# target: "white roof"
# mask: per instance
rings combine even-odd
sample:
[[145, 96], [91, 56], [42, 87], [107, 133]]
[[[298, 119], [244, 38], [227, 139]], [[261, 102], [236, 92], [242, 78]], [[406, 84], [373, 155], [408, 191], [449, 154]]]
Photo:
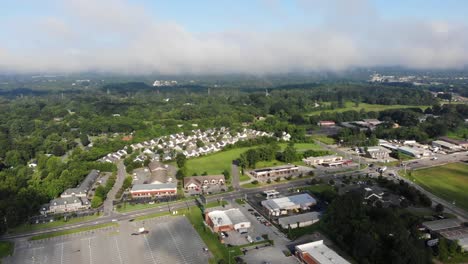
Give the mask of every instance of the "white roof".
[[246, 217], [240, 210], [236, 208], [231, 208], [233, 209], [223, 210], [225, 211], [218, 210], [212, 211], [208, 213], [208, 217], [210, 218], [213, 223], [214, 226], [233, 225], [249, 222], [249, 221]]
[[316, 204], [316, 200], [308, 194], [303, 193], [305, 194], [301, 194], [290, 196], [267, 200], [261, 202], [263, 206], [271, 210], [281, 210], [288, 209], [299, 208], [303, 206], [310, 206]]
[[348, 264], [350, 263], [340, 256], [334, 251], [323, 244], [323, 240], [312, 242], [296, 246], [296, 249], [304, 253], [308, 254], [315, 259], [318, 263], [323, 264]]

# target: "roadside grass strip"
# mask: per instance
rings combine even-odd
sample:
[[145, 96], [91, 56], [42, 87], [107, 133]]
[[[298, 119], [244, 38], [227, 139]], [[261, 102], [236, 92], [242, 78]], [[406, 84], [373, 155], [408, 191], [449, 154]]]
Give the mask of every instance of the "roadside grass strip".
[[84, 227], [73, 229], [60, 231], [43, 234], [34, 236], [29, 239], [31, 240], [38, 240], [56, 237], [66, 235], [83, 232], [99, 229], [107, 227], [118, 226], [118, 223], [102, 223], [104, 224], [100, 224], [92, 226]]

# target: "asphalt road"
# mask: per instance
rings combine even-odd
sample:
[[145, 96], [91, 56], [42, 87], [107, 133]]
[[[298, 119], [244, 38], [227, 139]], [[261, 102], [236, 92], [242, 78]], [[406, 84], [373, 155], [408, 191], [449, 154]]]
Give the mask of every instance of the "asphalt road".
[[117, 178], [115, 183], [112, 189], [108, 192], [107, 197], [107, 198], [104, 202], [104, 215], [106, 216], [110, 216], [114, 214], [113, 207], [113, 202], [116, 194], [122, 185], [124, 180], [126, 176], [126, 170], [123, 161], [119, 161], [117, 165], [118, 169], [117, 174]]
[[[175, 210], [196, 205], [194, 200], [169, 203], [171, 204], [163, 203], [159, 206], [127, 213], [117, 213], [112, 211], [114, 215], [106, 214], [102, 217], [95, 220], [86, 221], [78, 224], [65, 225], [57, 228], [51, 228], [20, 234], [2, 236], [0, 240], [4, 240], [19, 239], [42, 234], [81, 227], [90, 226], [103, 223], [107, 223], [113, 220], [122, 221], [128, 220], [140, 216], [171, 210]], [[212, 195], [207, 197], [208, 202], [215, 201], [222, 197], [224, 199], [232, 199], [242, 198], [247, 194], [251, 194], [274, 188], [280, 191], [291, 188], [304, 186], [309, 179], [305, 178], [289, 182], [248, 189], [242, 189], [232, 192]], [[387, 172], [394, 172], [397, 178], [406, 181], [419, 190], [427, 195], [432, 200], [434, 204], [440, 203], [444, 205], [446, 209], [464, 221], [468, 219], [467, 213], [463, 210], [436, 196], [404, 178], [398, 176], [397, 172], [402, 167], [390, 167]], [[407, 164], [407, 169], [440, 165], [447, 163], [466, 159], [467, 154], [464, 152], [458, 154], [446, 155], [435, 160], [420, 160], [416, 163]], [[349, 175], [354, 175], [358, 173], [365, 174], [372, 171], [368, 168], [358, 171], [329, 174], [315, 175], [326, 181], [333, 177], [339, 177]], [[123, 164], [119, 164], [119, 173], [121, 170]]]

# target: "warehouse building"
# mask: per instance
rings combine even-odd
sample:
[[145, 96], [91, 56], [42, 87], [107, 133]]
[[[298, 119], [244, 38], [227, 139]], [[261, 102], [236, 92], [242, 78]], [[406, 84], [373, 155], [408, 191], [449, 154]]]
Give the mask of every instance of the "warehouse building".
[[212, 228], [214, 232], [218, 232], [229, 231], [235, 230], [241, 233], [247, 232], [248, 228], [252, 225], [245, 215], [237, 208], [232, 208], [224, 211], [220, 210], [216, 210], [209, 212], [205, 214], [205, 220], [208, 225]]
[[445, 141], [437, 140], [435, 141], [433, 141], [432, 144], [433, 147], [437, 147], [445, 150], [454, 151], [458, 151], [462, 150], [462, 147]]
[[315, 199], [308, 194], [299, 194], [296, 195], [267, 200], [262, 201], [261, 204], [270, 215], [275, 216], [286, 215], [290, 213], [291, 211], [308, 210], [317, 203]]
[[284, 217], [279, 218], [278, 221], [279, 225], [284, 229], [290, 229], [288, 228], [294, 229], [300, 227], [310, 226], [311, 225], [319, 221], [320, 217], [320, 213], [318, 212], [311, 212], [307, 213], [290, 216]]
[[323, 239], [318, 241], [312, 242], [296, 246], [295, 249], [296, 250], [295, 254], [298, 259], [303, 263], [310, 264], [347, 264], [351, 263], [347, 261], [323, 243]]

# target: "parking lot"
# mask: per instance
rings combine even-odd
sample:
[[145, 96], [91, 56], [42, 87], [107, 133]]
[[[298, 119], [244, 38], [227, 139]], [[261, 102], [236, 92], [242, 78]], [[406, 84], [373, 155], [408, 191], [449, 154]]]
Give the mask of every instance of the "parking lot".
[[[254, 241], [259, 237], [261, 238], [265, 233], [269, 239], [274, 240], [274, 245], [265, 247], [262, 246], [250, 248], [242, 258], [248, 263], [265, 263], [265, 261], [272, 263], [297, 263], [297, 260], [293, 257], [286, 257], [282, 250], [287, 250], [287, 245], [291, 243], [291, 241], [273, 225], [265, 225], [258, 220], [256, 215], [257, 211], [248, 204], [243, 205], [238, 207], [249, 220], [252, 226], [249, 230], [248, 234], [251, 236]], [[259, 218], [263, 220], [264, 218], [260, 216]]]
[[[63, 236], [49, 239], [34, 241], [26, 241], [17, 243], [13, 257], [4, 258], [2, 263], [33, 263], [56, 264], [69, 263], [73, 264], [88, 263], [92, 264], [97, 263], [101, 264], [108, 263], [116, 264], [131, 263], [146, 263], [150, 264], [167, 263], [207, 263], [212, 254], [205, 251], [206, 246], [186, 218], [182, 217], [164, 217], [152, 219], [142, 222], [121, 222], [121, 226]], [[145, 227], [149, 234], [131, 235], [141, 227]]]

